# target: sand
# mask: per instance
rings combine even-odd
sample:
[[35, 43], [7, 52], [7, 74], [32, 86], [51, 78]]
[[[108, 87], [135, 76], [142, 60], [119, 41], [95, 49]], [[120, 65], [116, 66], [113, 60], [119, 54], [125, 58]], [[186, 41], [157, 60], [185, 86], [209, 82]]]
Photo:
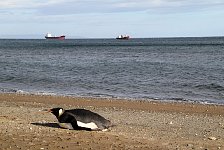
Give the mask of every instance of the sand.
[[[166, 149], [185, 150], [193, 149], [200, 150], [209, 150], [224, 149], [224, 106], [218, 105], [212, 105], [183, 103], [148, 101], [150, 102], [142, 101], [110, 99], [84, 98], [78, 98], [54, 96], [22, 95], [24, 94], [0, 94], [0, 149], [19, 149], [26, 150], [30, 149], [45, 150], [69, 149], [73, 150], [84, 149], [135, 149], [168, 150]], [[58, 127], [56, 118], [52, 114], [41, 111], [44, 109], [54, 108], [52, 107], [63, 107], [67, 109], [74, 108], [83, 108], [88, 109], [97, 113], [112, 121], [116, 125], [106, 132], [98, 131], [79, 131], [64, 129]]]

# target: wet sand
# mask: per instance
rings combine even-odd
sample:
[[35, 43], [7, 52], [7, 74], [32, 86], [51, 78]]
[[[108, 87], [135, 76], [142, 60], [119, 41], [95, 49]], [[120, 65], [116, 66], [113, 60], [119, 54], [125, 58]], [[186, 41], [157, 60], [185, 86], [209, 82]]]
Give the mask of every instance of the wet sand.
[[[22, 95], [21, 94], [0, 94], [0, 149], [46, 149], [50, 150], [65, 149], [150, 149], [158, 150], [175, 149], [183, 150], [194, 149], [202, 150], [209, 149], [209, 150], [224, 149], [224, 106], [214, 105], [195, 104], [185, 103], [168, 103], [152, 101], [148, 102], [144, 101], [138, 101], [110, 99], [84, 98], [77, 98], [54, 96]], [[63, 129], [58, 127], [56, 118], [52, 114], [43, 112], [43, 109], [53, 108], [51, 107], [62, 107], [67, 109], [76, 108], [84, 108], [98, 113], [111, 121], [116, 125], [106, 132], [98, 131], [79, 131]]]

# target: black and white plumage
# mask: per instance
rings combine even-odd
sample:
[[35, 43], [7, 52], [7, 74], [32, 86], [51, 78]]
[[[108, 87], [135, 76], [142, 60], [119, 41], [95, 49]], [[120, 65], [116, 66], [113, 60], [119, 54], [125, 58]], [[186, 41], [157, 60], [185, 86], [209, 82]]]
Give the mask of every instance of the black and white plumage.
[[112, 126], [112, 123], [108, 120], [98, 114], [93, 112], [89, 110], [83, 109], [74, 109], [66, 110], [62, 108], [53, 108], [49, 110], [51, 113], [55, 115], [59, 122], [59, 125], [64, 128], [78, 130], [98, 131], [101, 130], [101, 131], [105, 131], [110, 127]]

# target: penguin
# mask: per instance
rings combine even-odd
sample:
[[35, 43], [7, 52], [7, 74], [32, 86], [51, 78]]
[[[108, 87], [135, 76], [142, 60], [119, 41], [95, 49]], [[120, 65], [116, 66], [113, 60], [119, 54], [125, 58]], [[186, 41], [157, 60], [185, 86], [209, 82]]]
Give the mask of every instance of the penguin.
[[109, 127], [111, 127], [113, 126], [111, 122], [100, 115], [89, 110], [83, 109], [74, 109], [66, 110], [62, 108], [53, 108], [48, 111], [55, 115], [58, 120], [59, 124], [60, 127], [68, 129], [78, 130], [97, 131], [107, 131]]

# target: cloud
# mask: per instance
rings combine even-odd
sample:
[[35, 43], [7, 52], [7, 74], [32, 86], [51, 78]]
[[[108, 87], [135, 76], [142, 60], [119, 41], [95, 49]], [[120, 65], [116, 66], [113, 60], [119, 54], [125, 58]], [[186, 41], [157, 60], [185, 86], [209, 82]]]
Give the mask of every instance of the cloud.
[[53, 4], [62, 3], [67, 1], [65, 0], [56, 0], [58, 1], [52, 0], [31, 0], [33, 1], [29, 0], [3, 0], [5, 1], [0, 1], [0, 7], [1, 9], [14, 8], [12, 9], [17, 8], [15, 9], [22, 8], [20, 9], [29, 8], [36, 8], [44, 6], [49, 6]]
[[[87, 36], [85, 37], [95, 36], [100, 37], [103, 35], [113, 36], [122, 32], [139, 35], [140, 38], [143, 34], [146, 38], [149, 34], [151, 36], [172, 35], [184, 35], [187, 33], [195, 35], [203, 23], [205, 34], [214, 30], [221, 32], [223, 24], [222, 19], [224, 12], [223, 8], [224, 4], [224, 0], [2, 0], [0, 3], [0, 16], [2, 33], [35, 33], [41, 33], [51, 31], [56, 33], [61, 32], [66, 32], [69, 34]], [[177, 32], [178, 29], [182, 31]]]
[[139, 1], [135, 0], [130, 0], [132, 1], [125, 1], [117, 3], [116, 6], [127, 10], [149, 11], [158, 12], [163, 12], [167, 13], [172, 12], [182, 13], [183, 12], [189, 12], [201, 10], [206, 9], [214, 9], [215, 7], [219, 7], [219, 8], [224, 6], [224, 1], [220, 0], [213, 0], [215, 1], [207, 0], [196, 0], [198, 1], [192, 0], [143, 0]]
[[110, 0], [104, 1], [106, 0], [46, 0], [5, 0], [0, 2], [0, 6], [1, 12], [18, 13], [22, 14], [26, 14], [30, 13], [33, 15], [71, 15], [76, 14], [99, 13], [110, 13], [133, 12], [142, 12], [165, 13], [179, 13], [197, 11], [211, 9], [220, 8], [224, 6], [223, 0], [196, 0], [198, 1], [192, 0], [127, 0], [118, 0], [114, 1]]

